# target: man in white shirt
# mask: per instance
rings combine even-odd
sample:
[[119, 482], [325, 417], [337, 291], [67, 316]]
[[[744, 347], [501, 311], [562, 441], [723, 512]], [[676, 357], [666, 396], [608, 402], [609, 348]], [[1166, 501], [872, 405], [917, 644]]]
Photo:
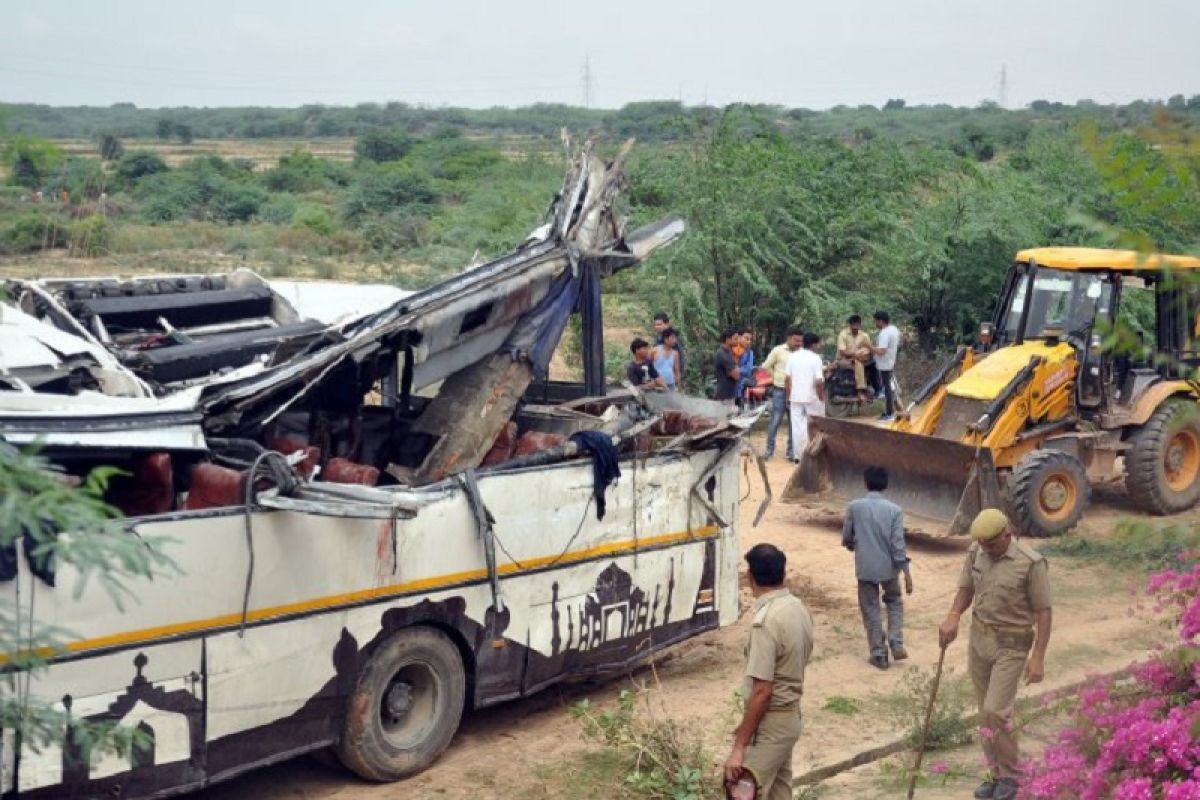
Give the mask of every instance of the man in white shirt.
[[885, 413], [879, 418], [885, 421], [894, 420], [895, 408], [895, 401], [892, 382], [900, 341], [900, 332], [890, 321], [890, 315], [884, 311], [877, 311], [874, 315], [875, 326], [879, 331], [873, 351], [875, 355], [876, 366], [882, 383], [885, 397]]
[[812, 331], [804, 334], [802, 347], [788, 357], [785, 391], [789, 400], [794, 454], [798, 461], [809, 440], [808, 425], [809, 416], [825, 416], [824, 370], [820, 355], [816, 351], [820, 343], [820, 336]]

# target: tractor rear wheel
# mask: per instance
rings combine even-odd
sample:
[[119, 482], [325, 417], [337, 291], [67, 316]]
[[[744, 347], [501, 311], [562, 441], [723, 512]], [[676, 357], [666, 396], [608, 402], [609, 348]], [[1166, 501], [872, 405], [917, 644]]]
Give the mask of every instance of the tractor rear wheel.
[[1063, 533], [1078, 523], [1090, 501], [1090, 486], [1085, 469], [1080, 461], [1069, 453], [1056, 450], [1038, 450], [1024, 456], [1015, 466], [1007, 482], [1010, 511], [1013, 516], [1013, 522], [1021, 533], [1036, 537], [1047, 537]]
[[1200, 500], [1200, 405], [1191, 400], [1175, 399], [1164, 402], [1144, 425], [1134, 431], [1129, 440], [1131, 447], [1125, 454], [1127, 491], [1138, 509], [1155, 514], [1173, 514], [1189, 509]]

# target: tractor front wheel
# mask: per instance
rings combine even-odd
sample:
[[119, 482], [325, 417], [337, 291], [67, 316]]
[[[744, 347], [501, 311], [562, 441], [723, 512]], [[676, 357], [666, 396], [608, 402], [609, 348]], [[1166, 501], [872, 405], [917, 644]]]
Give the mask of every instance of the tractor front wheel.
[[1080, 461], [1069, 453], [1055, 450], [1037, 450], [1023, 457], [1015, 466], [1007, 482], [1010, 509], [1014, 523], [1020, 532], [1035, 537], [1046, 537], [1060, 534], [1074, 527], [1081, 518], [1090, 501], [1090, 486], [1085, 469]]

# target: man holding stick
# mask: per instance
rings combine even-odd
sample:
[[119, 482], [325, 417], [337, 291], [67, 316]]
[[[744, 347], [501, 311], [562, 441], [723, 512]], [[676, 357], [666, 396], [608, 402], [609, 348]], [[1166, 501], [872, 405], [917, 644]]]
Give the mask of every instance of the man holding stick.
[[939, 628], [939, 644], [943, 649], [956, 639], [961, 615], [974, 603], [969, 649], [968, 666], [978, 703], [981, 719], [980, 734], [984, 753], [991, 773], [973, 794], [982, 800], [1014, 800], [1019, 789], [1018, 748], [1013, 724], [1015, 699], [1022, 673], [1027, 685], [1043, 681], [1044, 663], [1052, 625], [1051, 592], [1046, 559], [1014, 538], [1015, 530], [1004, 513], [996, 509], [983, 509], [970, 526], [971, 544], [958, 583], [958, 589], [948, 616]]

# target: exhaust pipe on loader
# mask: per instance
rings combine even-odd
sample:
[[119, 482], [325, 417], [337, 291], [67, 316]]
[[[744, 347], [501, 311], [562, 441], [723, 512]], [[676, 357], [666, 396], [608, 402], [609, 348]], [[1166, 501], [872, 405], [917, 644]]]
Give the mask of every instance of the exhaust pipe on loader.
[[811, 439], [783, 493], [783, 502], [797, 502], [804, 499], [827, 498], [847, 501], [865, 493], [863, 473], [868, 466], [884, 466], [889, 472], [888, 497], [903, 508], [906, 515], [929, 520], [935, 524], [929, 533], [944, 536], [965, 535], [977, 511], [987, 507], [1002, 507], [999, 481], [990, 449], [856, 422], [825, 417], [810, 417], [809, 422]]

